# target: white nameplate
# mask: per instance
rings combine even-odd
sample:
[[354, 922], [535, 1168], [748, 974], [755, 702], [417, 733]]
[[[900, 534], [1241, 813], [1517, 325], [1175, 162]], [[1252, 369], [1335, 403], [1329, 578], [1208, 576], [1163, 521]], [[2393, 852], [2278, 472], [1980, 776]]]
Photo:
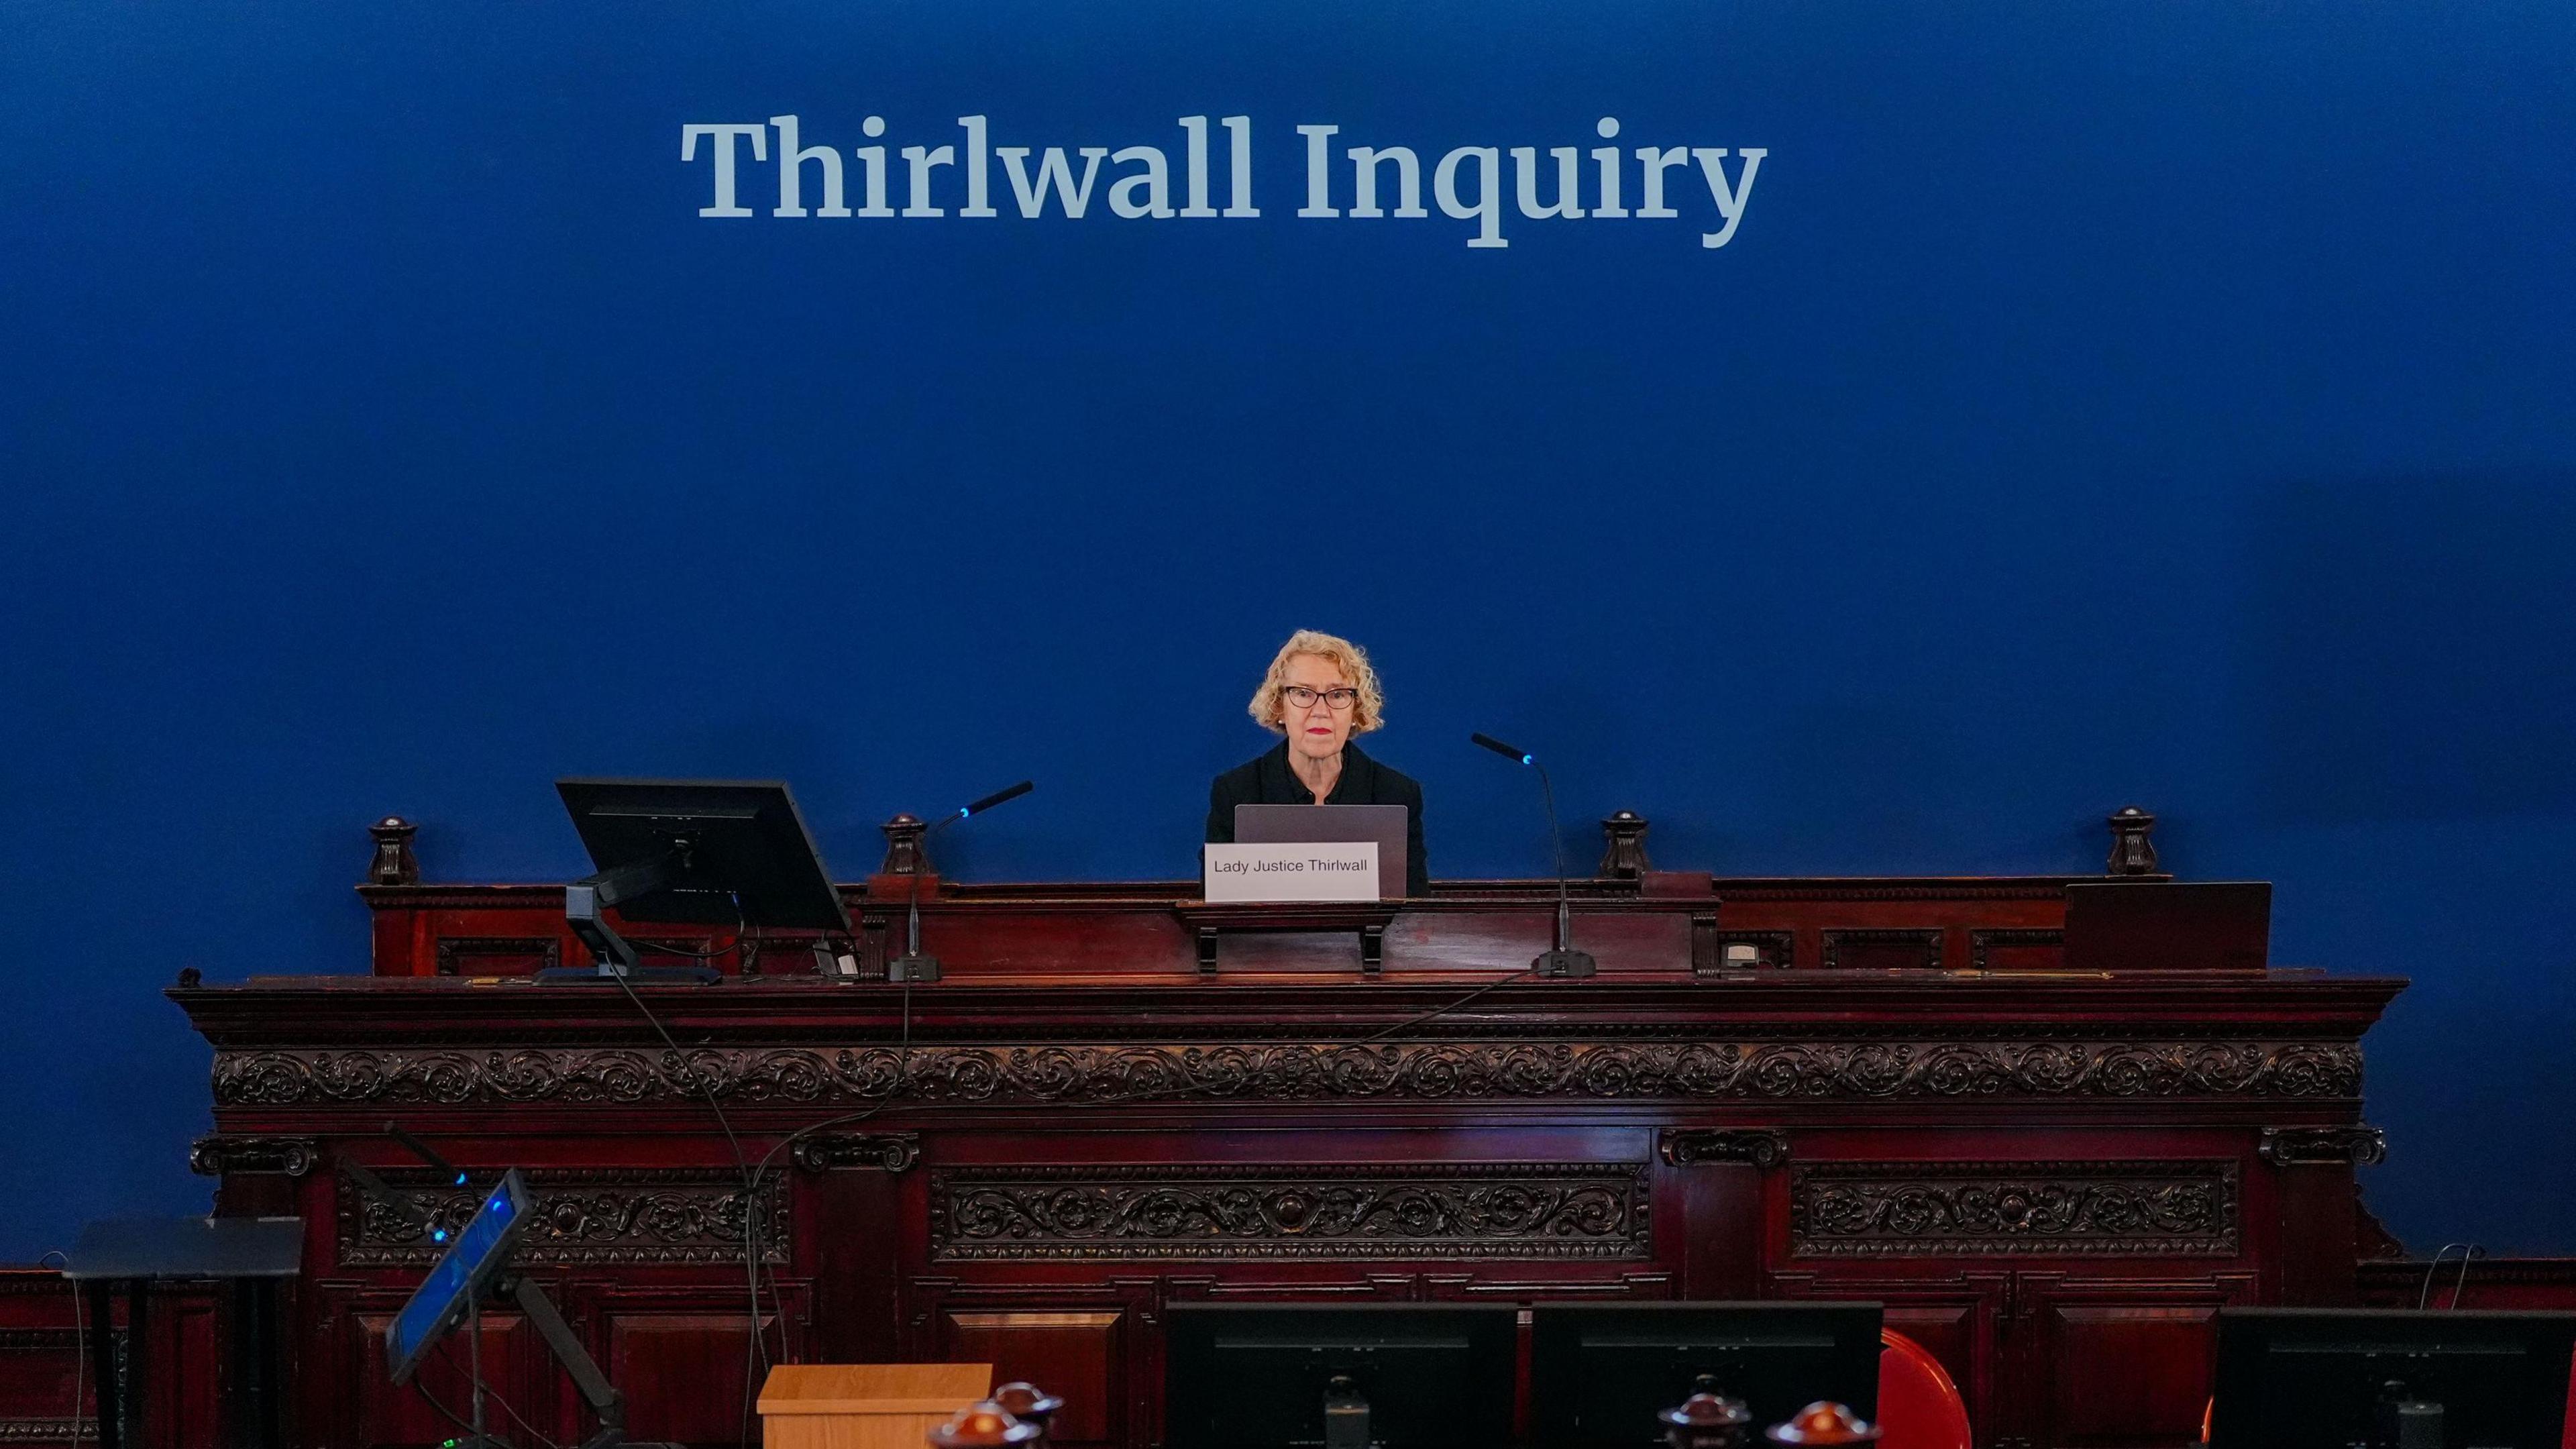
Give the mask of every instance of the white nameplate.
[[1378, 846], [1376, 841], [1272, 844], [1211, 843], [1204, 846], [1205, 900], [1231, 903], [1364, 902], [1380, 900]]

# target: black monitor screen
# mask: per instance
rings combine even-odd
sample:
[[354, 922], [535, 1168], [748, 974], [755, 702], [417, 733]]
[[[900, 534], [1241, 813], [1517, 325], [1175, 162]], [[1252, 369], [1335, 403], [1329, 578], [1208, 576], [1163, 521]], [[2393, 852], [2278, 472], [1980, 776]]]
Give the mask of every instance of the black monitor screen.
[[1367, 1404], [1367, 1440], [1383, 1449], [1489, 1449], [1512, 1436], [1518, 1311], [1508, 1307], [1173, 1305], [1167, 1318], [1166, 1449], [1299, 1449], [1326, 1444], [1325, 1405], [1338, 1377], [1349, 1381], [1341, 1396]]
[[850, 921], [787, 787], [775, 782], [567, 779], [556, 782], [559, 793], [595, 864], [605, 872], [671, 857], [682, 866], [668, 886], [622, 902], [617, 909], [629, 921], [685, 922], [849, 931]]
[[1875, 1419], [1882, 1310], [1878, 1303], [1791, 1303], [1787, 1302], [1542, 1306], [1533, 1313], [1532, 1407], [1536, 1442], [1557, 1448], [1663, 1445], [1665, 1426], [1654, 1416], [1685, 1401], [1706, 1377], [1720, 1394], [1746, 1403], [1756, 1424], [1779, 1423], [1818, 1399], [1842, 1402], [1865, 1418]]
[[2211, 1442], [2218, 1449], [2343, 1449], [2352, 1443], [2380, 1443], [2389, 1431], [2387, 1403], [2401, 1400], [2441, 1406], [2442, 1442], [2451, 1449], [2558, 1449], [2562, 1442], [2576, 1314], [2555, 1313], [2284, 1309], [2225, 1309], [2219, 1314], [2219, 1356]]

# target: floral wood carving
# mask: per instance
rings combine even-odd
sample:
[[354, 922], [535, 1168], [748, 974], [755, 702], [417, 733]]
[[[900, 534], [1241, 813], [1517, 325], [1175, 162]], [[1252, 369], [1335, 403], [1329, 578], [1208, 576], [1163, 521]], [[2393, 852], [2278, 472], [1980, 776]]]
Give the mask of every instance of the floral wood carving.
[[1559, 1042], [1053, 1046], [1011, 1048], [914, 1046], [907, 1057], [894, 1048], [699, 1048], [684, 1055], [631, 1048], [219, 1051], [212, 1093], [219, 1107], [395, 1102], [614, 1105], [702, 1100], [813, 1103], [913, 1100], [964, 1103], [1510, 1098], [1621, 1100], [1985, 1098], [2352, 1098], [2361, 1092], [2362, 1054], [2351, 1042], [2159, 1041]]
[[[744, 1264], [749, 1233], [757, 1233], [764, 1263], [787, 1262], [788, 1198], [782, 1177], [766, 1178], [748, 1223], [742, 1175], [731, 1169], [541, 1169], [525, 1174], [537, 1206], [516, 1261], [535, 1266], [686, 1266]], [[432, 1264], [442, 1250], [421, 1226], [342, 1179], [339, 1194], [339, 1264], [344, 1267], [412, 1267]], [[457, 1188], [419, 1169], [385, 1169], [379, 1175], [450, 1235], [467, 1224], [490, 1187], [488, 1182]]]
[[1795, 1256], [2059, 1255], [2229, 1256], [2238, 1252], [2237, 1177], [2233, 1161], [2204, 1162], [1832, 1163], [1791, 1168], [1791, 1244]]
[[933, 1172], [930, 1183], [932, 1256], [935, 1260], [1258, 1259], [1642, 1259], [1651, 1256], [1645, 1165], [1615, 1164], [1410, 1164], [1358, 1166], [1192, 1166], [981, 1168]]

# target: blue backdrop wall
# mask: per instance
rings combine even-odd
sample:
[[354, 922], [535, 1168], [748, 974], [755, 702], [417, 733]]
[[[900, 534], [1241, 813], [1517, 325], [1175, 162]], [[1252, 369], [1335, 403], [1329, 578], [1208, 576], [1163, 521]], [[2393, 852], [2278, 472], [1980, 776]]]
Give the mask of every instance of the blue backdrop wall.
[[[404, 812], [436, 879], [562, 879], [581, 863], [548, 784], [566, 771], [789, 777], [843, 875], [875, 859], [878, 821], [1033, 775], [1040, 792], [954, 837], [949, 863], [972, 878], [1171, 876], [1189, 872], [1209, 774], [1263, 747], [1241, 705], [1276, 642], [1310, 624], [1369, 644], [1392, 691], [1379, 753], [1425, 780], [1436, 873], [1530, 874], [1544, 857], [1526, 782], [1464, 744], [1481, 727], [1550, 753], [1572, 817], [1642, 810], [1659, 860], [1748, 873], [2095, 869], [2106, 809], [2144, 803], [2184, 874], [2279, 880], [2276, 959], [2417, 978], [2371, 1043], [2370, 1114], [2395, 1141], [2370, 1196], [2410, 1242], [2576, 1252], [2576, 1164], [2536, 1147], [2576, 1112], [2576, 933], [2560, 897], [2576, 850], [2576, 407], [2576, 10], [2561, 3], [1964, 0], [1095, 4], [76, 4], [14, 5], [0, 35], [0, 650], [0, 1022], [0, 1256], [32, 1257], [90, 1216], [202, 1204], [183, 1147], [204, 1124], [206, 1052], [157, 992], [188, 964], [212, 976], [363, 969], [362, 824]], [[988, 116], [992, 146], [1162, 148], [1183, 205], [1183, 116], [1248, 116], [1258, 217], [1116, 217], [1106, 162], [1085, 216], [1027, 218], [994, 159], [991, 219], [961, 217], [963, 162], [931, 174], [943, 218], [777, 218], [777, 155], [737, 177], [747, 218], [712, 218], [714, 141], [683, 163], [681, 129], [783, 116], [840, 153], [860, 208], [859, 146], [966, 146], [958, 117]], [[1677, 219], [1500, 217], [1501, 249], [1424, 197], [1425, 218], [1305, 218], [1303, 123], [1421, 155], [1518, 146], [1718, 147], [1742, 206], [1725, 245], [1698, 165], [1669, 173]], [[1222, 129], [1213, 131], [1213, 205], [1231, 202]]]

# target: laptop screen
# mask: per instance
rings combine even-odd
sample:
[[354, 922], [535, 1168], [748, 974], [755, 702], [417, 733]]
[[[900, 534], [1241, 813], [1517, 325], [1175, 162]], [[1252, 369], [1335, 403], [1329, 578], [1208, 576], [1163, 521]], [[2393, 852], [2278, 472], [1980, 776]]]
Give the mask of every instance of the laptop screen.
[[1407, 896], [1409, 812], [1405, 805], [1242, 804], [1235, 809], [1235, 840], [1248, 844], [1375, 842], [1378, 846], [1380, 898], [1397, 901]]

